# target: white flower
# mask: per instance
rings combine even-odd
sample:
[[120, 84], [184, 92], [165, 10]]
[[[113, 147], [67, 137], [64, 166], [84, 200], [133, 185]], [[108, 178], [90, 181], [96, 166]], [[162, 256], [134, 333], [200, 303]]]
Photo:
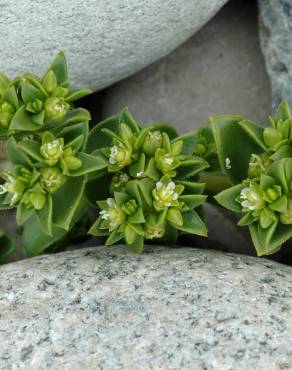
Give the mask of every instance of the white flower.
[[140, 178], [141, 177], [143, 176], [143, 171], [139, 171], [141, 172], [137, 172], [136, 177]]
[[256, 186], [253, 186], [242, 189], [242, 190], [240, 194], [240, 199], [242, 200], [241, 205], [244, 208], [246, 208], [251, 211], [262, 208], [264, 204], [262, 197], [259, 191]]
[[232, 167], [231, 166], [231, 162], [229, 158], [227, 157], [225, 160], [225, 165], [226, 169], [231, 169]]
[[159, 201], [163, 206], [170, 207], [172, 203], [172, 201], [176, 201], [178, 198], [179, 194], [174, 191], [176, 187], [175, 183], [171, 181], [167, 185], [163, 185], [159, 180], [156, 184], [156, 189], [154, 192], [155, 196], [154, 194], [155, 199]]

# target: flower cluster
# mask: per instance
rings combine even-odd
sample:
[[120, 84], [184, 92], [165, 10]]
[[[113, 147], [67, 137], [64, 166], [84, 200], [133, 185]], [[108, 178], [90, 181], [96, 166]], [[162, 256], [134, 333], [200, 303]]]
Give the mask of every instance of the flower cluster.
[[[222, 116], [213, 118], [213, 131], [217, 141], [218, 156], [223, 158], [229, 150], [231, 161], [235, 162], [239, 160], [237, 168], [230, 170], [227, 174], [234, 185], [223, 191], [215, 197], [220, 204], [229, 209], [243, 215], [237, 224], [241, 226], [248, 226], [255, 247], [259, 255], [274, 253], [281, 248], [282, 244], [292, 236], [292, 142], [291, 132], [292, 116], [288, 105], [285, 101], [280, 104], [276, 117], [270, 117], [271, 127], [264, 128], [242, 117]], [[233, 131], [237, 133], [236, 144], [227, 143], [226, 133]]]
[[53, 127], [60, 125], [65, 125], [75, 120], [80, 120], [80, 116], [84, 116], [81, 120], [89, 120], [89, 115], [87, 111], [82, 109], [74, 109], [72, 103], [76, 100], [89, 94], [91, 90], [70, 90], [70, 83], [68, 78], [67, 63], [64, 53], [60, 52], [52, 63], [43, 77], [41, 78], [32, 74], [27, 73], [10, 81], [5, 75], [0, 74], [0, 136], [5, 137], [13, 135], [16, 133], [41, 131]]
[[102, 171], [102, 178], [98, 177], [98, 184], [109, 184], [107, 198], [98, 200], [97, 204], [101, 210], [99, 217], [89, 232], [94, 235], [107, 236], [106, 244], [110, 245], [123, 239], [134, 252], [141, 252], [145, 240], [164, 239], [170, 242], [175, 242], [178, 233], [182, 232], [206, 235], [206, 227], [199, 215], [194, 209], [204, 203], [206, 196], [202, 194], [204, 189], [204, 184], [196, 182], [197, 177], [200, 172], [208, 167], [208, 163], [202, 158], [193, 153], [198, 139], [195, 133], [179, 137], [173, 128], [165, 125], [150, 125], [142, 128], [126, 109], [119, 116], [108, 120], [96, 127], [92, 134], [94, 137], [101, 136], [100, 145], [96, 150], [97, 155], [108, 163], [106, 172]]
[[66, 60], [63, 53], [59, 53], [42, 79], [30, 74], [26, 74], [12, 81], [8, 80], [4, 75], [0, 75], [0, 134], [6, 141], [6, 148], [11, 165], [9, 171], [0, 174], [0, 208], [5, 209], [13, 207], [17, 208], [16, 218], [19, 225], [23, 225], [24, 244], [29, 254], [37, 254], [64, 236], [83, 214], [86, 209], [86, 203], [84, 192], [88, 174], [95, 172], [107, 165], [85, 150], [89, 131], [88, 122], [91, 115], [84, 109], [74, 109], [72, 102], [77, 99], [88, 94], [89, 90], [69, 90], [69, 84]]

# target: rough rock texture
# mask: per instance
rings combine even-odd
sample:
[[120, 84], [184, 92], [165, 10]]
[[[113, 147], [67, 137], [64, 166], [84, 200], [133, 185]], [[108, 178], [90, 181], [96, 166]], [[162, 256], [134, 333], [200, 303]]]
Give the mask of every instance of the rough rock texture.
[[260, 18], [260, 32], [262, 49], [265, 56], [266, 65], [271, 80], [273, 93], [273, 103], [275, 109], [282, 99], [287, 99], [291, 105], [292, 103], [292, 18], [292, 0], [259, 0]]
[[123, 106], [128, 105], [131, 111], [143, 122], [154, 121], [169, 121], [177, 125], [179, 131], [184, 132], [195, 127], [206, 121], [209, 116], [215, 114], [234, 113], [246, 115], [251, 119], [265, 123], [271, 107], [270, 86], [259, 44], [256, 2], [252, 1], [240, 0], [234, 0], [227, 3], [224, 7], [213, 19], [188, 41], [163, 60], [153, 64], [134, 76], [109, 88], [106, 93], [103, 116], [118, 112]]
[[292, 339], [292, 279], [291, 268], [266, 260], [191, 249], [148, 248], [141, 256], [126, 253], [124, 248], [116, 247], [112, 249], [101, 247], [36, 258], [0, 267], [0, 369], [71, 369], [135, 370], [160, 369], [171, 370], [194, 369], [290, 369], [292, 357], [291, 343]]
[[187, 0], [183, 1], [171, 0], [160, 1], [156, 0], [141, 1], [137, 0], [79, 0], [63, 1], [19, 0], [16, 7], [14, 1], [0, 0], [1, 13], [0, 18], [0, 69], [8, 72], [13, 75], [29, 70], [38, 73], [43, 72], [41, 68], [46, 65], [57, 51], [61, 49], [66, 51], [71, 67], [72, 77], [75, 84], [97, 90], [133, 73], [170, 52], [187, 39], [198, 29], [224, 4], [227, 0]]

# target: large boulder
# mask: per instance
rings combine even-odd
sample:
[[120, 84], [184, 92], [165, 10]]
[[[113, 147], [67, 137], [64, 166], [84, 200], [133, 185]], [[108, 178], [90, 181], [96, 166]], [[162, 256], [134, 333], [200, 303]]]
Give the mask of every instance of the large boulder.
[[264, 54], [267, 68], [271, 81], [273, 93], [273, 103], [275, 109], [282, 99], [287, 99], [291, 105], [292, 103], [292, 5], [291, 1], [267, 0], [259, 0], [260, 18], [260, 32], [262, 49]]
[[97, 90], [109, 85], [133, 73], [170, 52], [196, 32], [205, 22], [209, 20], [227, 0], [187, 0], [183, 1], [171, 0], [149, 0], [145, 1], [133, 0], [95, 0], [45, 1], [21, 0], [16, 2], [0, 0], [1, 13], [0, 18], [0, 70], [4, 70], [13, 76], [28, 70], [37, 73], [43, 72], [43, 68], [58, 50], [66, 51], [71, 67], [71, 75], [75, 85], [91, 88]]
[[270, 112], [271, 98], [270, 83], [265, 70], [263, 57], [261, 53], [258, 32], [257, 11], [255, 2], [237, 0], [227, 3], [213, 19], [189, 40], [170, 55], [128, 79], [117, 84], [106, 91], [103, 112], [104, 117], [117, 112], [127, 105], [130, 109], [142, 122], [169, 121], [176, 125], [181, 133], [194, 128], [205, 122], [210, 115], [231, 113], [244, 115], [260, 123], [265, 123]]
[[53, 255], [47, 255], [2, 266], [0, 270], [0, 369], [71, 369], [135, 370], [146, 369], [288, 369], [291, 363], [292, 319], [291, 295], [292, 283], [291, 267], [262, 259], [187, 248], [176, 248], [148, 247], [141, 256], [128, 253], [123, 246], [85, 249]]

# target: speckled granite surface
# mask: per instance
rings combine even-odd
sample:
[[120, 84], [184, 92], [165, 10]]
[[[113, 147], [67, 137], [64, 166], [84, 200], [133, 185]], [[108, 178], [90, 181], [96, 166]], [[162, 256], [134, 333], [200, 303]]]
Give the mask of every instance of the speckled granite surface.
[[291, 369], [292, 357], [292, 276], [290, 267], [266, 260], [187, 248], [175, 249], [159, 248], [149, 248], [140, 256], [128, 254], [124, 248], [115, 247], [110, 249], [103, 247], [86, 249], [35, 258], [0, 267], [0, 369], [101, 369], [105, 370], [128, 369], [134, 370], [161, 369], [165, 370], [200, 369]]

